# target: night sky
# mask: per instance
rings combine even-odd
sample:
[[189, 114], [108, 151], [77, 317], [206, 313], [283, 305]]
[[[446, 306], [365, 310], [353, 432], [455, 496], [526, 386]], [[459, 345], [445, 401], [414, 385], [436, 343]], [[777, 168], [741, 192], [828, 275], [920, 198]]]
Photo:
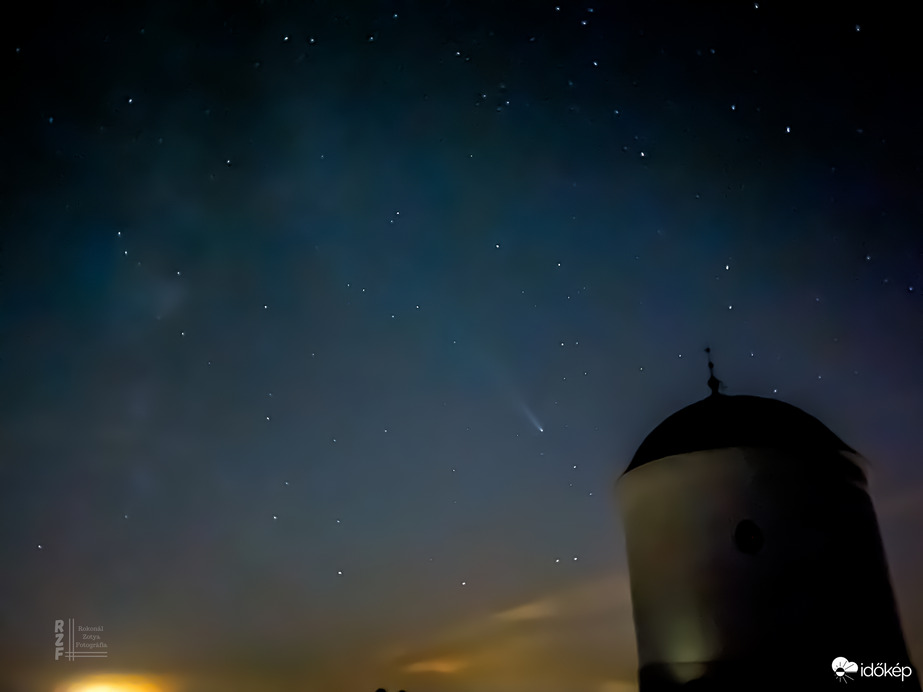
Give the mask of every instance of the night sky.
[[[909, 17], [841, 5], [827, 14], [779, 9], [775, 3], [656, 4], [401, 2], [135, 2], [108, 10], [50, 3], [2, 20], [0, 164], [0, 690], [18, 692], [99, 690], [76, 682], [94, 671], [148, 676], [147, 692], [396, 692], [625, 692], [636, 688], [637, 663], [624, 546], [612, 485], [648, 432], [670, 413], [707, 395], [707, 345], [727, 393], [776, 397], [814, 414], [871, 462], [870, 481], [909, 647], [917, 665], [923, 661], [923, 472], [918, 451], [923, 447], [923, 95]], [[104, 627], [107, 659], [54, 660], [54, 620]], [[843, 569], [855, 558], [844, 536]]]

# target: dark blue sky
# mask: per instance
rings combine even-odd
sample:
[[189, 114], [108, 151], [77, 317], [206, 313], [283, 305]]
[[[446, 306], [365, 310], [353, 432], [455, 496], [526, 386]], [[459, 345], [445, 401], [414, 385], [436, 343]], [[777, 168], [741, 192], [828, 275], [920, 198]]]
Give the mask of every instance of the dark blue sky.
[[[2, 29], [3, 121], [0, 137], [0, 628], [5, 689], [41, 692], [96, 670], [170, 676], [157, 690], [524, 690], [633, 690], [636, 663], [623, 542], [611, 486], [645, 436], [663, 417], [705, 395], [707, 344], [729, 393], [775, 397], [804, 408], [872, 461], [871, 482], [909, 645], [918, 662], [923, 656], [920, 550], [923, 347], [920, 90], [903, 18], [839, 8], [817, 21], [762, 2], [691, 8], [668, 3], [627, 10], [600, 3], [224, 3], [133, 3], [133, 8], [40, 7]], [[53, 661], [52, 622], [61, 617], [106, 627], [107, 660]]]

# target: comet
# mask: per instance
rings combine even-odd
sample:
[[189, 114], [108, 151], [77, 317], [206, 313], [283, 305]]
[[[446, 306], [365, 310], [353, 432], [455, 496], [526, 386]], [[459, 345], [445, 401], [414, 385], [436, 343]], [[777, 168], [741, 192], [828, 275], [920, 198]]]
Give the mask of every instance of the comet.
[[544, 429], [543, 427], [533, 412], [523, 403], [522, 408], [525, 415], [538, 432], [543, 433]]

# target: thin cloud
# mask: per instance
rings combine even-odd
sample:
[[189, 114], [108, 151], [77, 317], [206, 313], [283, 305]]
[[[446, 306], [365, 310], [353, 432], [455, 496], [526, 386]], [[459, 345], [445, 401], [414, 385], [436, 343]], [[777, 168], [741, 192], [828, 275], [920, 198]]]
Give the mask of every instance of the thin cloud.
[[402, 669], [409, 673], [428, 673], [451, 674], [457, 673], [468, 666], [468, 662], [460, 659], [441, 658], [424, 660], [409, 664]]
[[605, 611], [624, 609], [630, 606], [630, 592], [627, 573], [617, 573], [578, 584], [543, 598], [496, 613], [492, 619], [502, 622], [514, 622], [555, 618], [569, 618], [578, 617], [588, 612], [597, 613]]
[[[470, 685], [567, 684], [570, 688], [596, 692], [627, 692], [636, 688], [632, 682], [637, 663], [627, 573], [617, 572], [570, 586], [531, 601], [474, 617], [443, 630], [431, 633], [423, 642], [390, 648], [392, 666], [405, 673], [426, 673], [458, 676], [458, 680]], [[575, 648], [575, 637], [588, 639]]]
[[558, 609], [553, 599], [545, 599], [515, 607], [498, 613], [493, 617], [498, 620], [512, 622], [543, 619], [553, 617], [559, 613]]

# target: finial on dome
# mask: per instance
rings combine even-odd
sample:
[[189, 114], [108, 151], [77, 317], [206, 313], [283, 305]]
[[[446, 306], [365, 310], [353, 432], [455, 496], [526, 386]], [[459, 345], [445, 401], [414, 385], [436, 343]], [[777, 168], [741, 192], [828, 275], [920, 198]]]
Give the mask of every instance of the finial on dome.
[[720, 380], [715, 377], [714, 372], [714, 364], [711, 360], [710, 355], [711, 351], [710, 347], [706, 347], [705, 351], [709, 356], [708, 365], [710, 373], [710, 376], [707, 382], [708, 387], [711, 389], [711, 396], [719, 396], [719, 389], [722, 384]]

